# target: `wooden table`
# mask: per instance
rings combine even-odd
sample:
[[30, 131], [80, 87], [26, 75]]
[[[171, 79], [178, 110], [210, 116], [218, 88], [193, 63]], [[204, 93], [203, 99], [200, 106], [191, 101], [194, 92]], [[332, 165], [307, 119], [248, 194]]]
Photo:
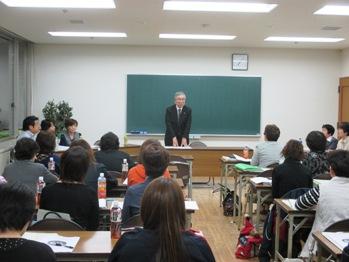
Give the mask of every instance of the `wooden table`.
[[251, 187], [250, 193], [249, 196], [249, 202], [248, 200], [249, 206], [249, 215], [252, 219], [253, 200], [253, 196], [254, 192], [255, 192], [257, 196], [257, 200], [256, 217], [254, 220], [255, 227], [259, 232], [260, 224], [260, 212], [262, 204], [269, 200], [270, 202], [272, 199], [272, 185], [263, 183], [257, 184], [251, 180], [248, 182]]
[[[276, 206], [276, 215], [277, 213], [275, 229], [276, 227], [275, 236], [275, 256], [274, 261], [278, 261], [280, 259], [282, 262], [284, 259], [279, 251], [280, 228], [281, 224], [285, 223], [287, 221], [289, 224], [288, 231], [287, 254], [287, 258], [292, 258], [293, 236], [303, 227], [305, 227], [305, 223], [315, 217], [315, 209], [307, 210], [298, 210], [294, 209], [283, 201], [283, 199], [273, 199]], [[286, 213], [286, 217], [285, 217], [280, 224], [281, 218], [281, 210]]]
[[[243, 147], [209, 147], [205, 148], [177, 148], [179, 149], [170, 148], [166, 149], [173, 155], [177, 155], [182, 156], [191, 155], [195, 160], [195, 164], [193, 167], [193, 177], [219, 177], [221, 172], [220, 167], [220, 159], [222, 155], [228, 155], [235, 154], [242, 155]], [[139, 153], [140, 145], [138, 148], [134, 147], [120, 147], [120, 150], [128, 153], [132, 155], [138, 155]], [[253, 151], [250, 149], [250, 157]]]
[[57, 261], [107, 261], [108, 257], [117, 241], [117, 240], [111, 238], [109, 231], [68, 231], [48, 232], [44, 232], [34, 232], [37, 233], [57, 233], [62, 236], [67, 237], [80, 237], [79, 241], [74, 249], [72, 253], [56, 253]]
[[312, 234], [314, 238], [318, 244], [318, 261], [321, 261], [322, 255], [322, 250], [324, 249], [328, 251], [338, 262], [341, 261], [342, 250], [326, 238], [322, 233], [323, 232], [316, 232]]

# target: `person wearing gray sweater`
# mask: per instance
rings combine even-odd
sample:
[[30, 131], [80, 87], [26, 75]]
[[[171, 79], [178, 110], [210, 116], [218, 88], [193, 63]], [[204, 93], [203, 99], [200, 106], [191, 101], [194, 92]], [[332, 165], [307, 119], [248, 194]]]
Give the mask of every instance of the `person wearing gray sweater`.
[[26, 185], [34, 192], [36, 192], [36, 185], [39, 177], [42, 176], [46, 184], [53, 184], [57, 181], [57, 177], [51, 173], [49, 171], [44, 165], [34, 162], [36, 155], [39, 151], [39, 147], [37, 143], [33, 140], [29, 138], [23, 138], [18, 140], [15, 146], [15, 161], [6, 166], [2, 174], [9, 184], [19, 182]]

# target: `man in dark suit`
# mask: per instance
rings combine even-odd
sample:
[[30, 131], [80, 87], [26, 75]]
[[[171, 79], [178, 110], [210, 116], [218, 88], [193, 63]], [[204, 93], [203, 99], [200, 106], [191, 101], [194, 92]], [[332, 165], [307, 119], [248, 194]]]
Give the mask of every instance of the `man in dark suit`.
[[167, 146], [187, 146], [189, 143], [189, 136], [191, 125], [191, 108], [186, 106], [185, 107], [186, 95], [182, 92], [177, 92], [175, 95], [175, 104], [171, 106], [166, 109], [166, 115], [165, 119], [166, 123], [165, 144]]

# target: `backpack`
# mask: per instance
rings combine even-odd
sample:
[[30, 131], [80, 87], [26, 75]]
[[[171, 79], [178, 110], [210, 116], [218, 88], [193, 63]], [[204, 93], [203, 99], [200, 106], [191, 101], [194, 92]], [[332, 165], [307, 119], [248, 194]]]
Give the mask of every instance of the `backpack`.
[[[225, 195], [225, 196], [222, 202], [223, 210], [223, 215], [226, 216], [233, 216], [234, 206], [234, 199], [233, 194], [234, 196], [234, 191], [232, 191], [227, 187], [219, 183], [219, 188], [215, 189], [213, 192], [214, 193], [220, 191], [222, 191], [223, 195]], [[239, 203], [239, 198], [237, 195], [236, 198], [237, 203]], [[238, 214], [238, 210], [236, 206], [235, 213], [236, 214]]]
[[240, 229], [240, 234], [238, 240], [237, 246], [235, 254], [236, 258], [241, 259], [248, 259], [253, 257], [257, 255], [257, 252], [258, 248], [262, 241], [262, 239], [258, 233], [256, 231], [248, 216], [246, 216], [244, 220], [244, 224], [241, 230]]

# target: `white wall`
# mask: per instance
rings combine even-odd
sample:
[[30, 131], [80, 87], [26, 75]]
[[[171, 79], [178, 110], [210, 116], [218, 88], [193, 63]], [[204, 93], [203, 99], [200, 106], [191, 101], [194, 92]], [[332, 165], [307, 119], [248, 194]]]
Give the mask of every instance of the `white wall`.
[[[337, 120], [338, 102], [337, 92], [338, 78], [341, 73], [341, 52], [332, 50], [268, 49], [249, 49], [217, 48], [115, 46], [103, 45], [97, 46], [83, 45], [35, 45], [35, 72], [33, 92], [33, 113], [42, 116], [41, 110], [47, 101], [52, 99], [68, 101], [73, 108], [74, 117], [79, 120], [79, 130], [89, 142], [94, 142], [105, 132], [110, 130], [116, 132], [121, 138], [124, 134], [126, 129], [126, 74], [180, 74], [233, 76], [237, 75], [262, 76], [262, 110], [261, 114], [262, 130], [266, 123], [276, 123], [280, 128], [282, 133], [280, 140], [284, 144], [289, 138], [304, 138], [309, 131], [320, 128], [324, 122], [335, 124]], [[241, 51], [248, 52], [250, 61], [248, 72], [232, 72], [231, 67], [231, 53]], [[258, 139], [226, 138], [203, 139], [210, 145], [223, 146], [247, 145], [254, 146]], [[142, 142], [136, 139], [132, 142]]]
[[341, 76], [344, 77], [348, 77], [349, 75], [349, 48], [342, 50], [342, 52], [341, 59], [342, 57], [341, 63], [342, 61], [341, 67], [342, 71], [341, 72]]
[[8, 129], [9, 127], [9, 122], [11, 111], [12, 94], [12, 90], [10, 86], [9, 85], [9, 56], [8, 58], [9, 50], [9, 46], [7, 42], [1, 42], [1, 39], [0, 42], [0, 89], [1, 93], [0, 98], [0, 130], [3, 129]]

